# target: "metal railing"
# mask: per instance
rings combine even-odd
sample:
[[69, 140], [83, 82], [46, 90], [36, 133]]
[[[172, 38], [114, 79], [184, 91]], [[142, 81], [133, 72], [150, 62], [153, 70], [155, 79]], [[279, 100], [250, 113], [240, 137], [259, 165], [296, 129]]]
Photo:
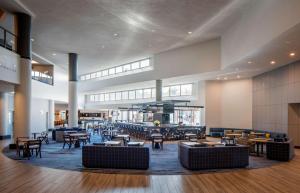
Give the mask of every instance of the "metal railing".
[[36, 71], [32, 71], [32, 79], [36, 80], [43, 83], [48, 84], [53, 86], [54, 82], [53, 81], [53, 77], [44, 73], [43, 73]]
[[1, 46], [11, 51], [16, 52], [17, 50], [17, 36], [11, 32], [7, 30], [1, 26], [0, 27], [0, 46]]

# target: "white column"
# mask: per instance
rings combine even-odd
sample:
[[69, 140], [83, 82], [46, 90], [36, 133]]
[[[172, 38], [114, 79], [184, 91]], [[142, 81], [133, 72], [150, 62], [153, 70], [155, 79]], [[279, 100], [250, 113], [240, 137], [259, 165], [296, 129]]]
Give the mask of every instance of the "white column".
[[14, 123], [13, 136], [15, 140], [16, 138], [17, 137], [30, 137], [31, 121], [30, 123], [31, 117], [31, 74], [32, 70], [31, 59], [21, 58], [20, 61], [20, 84], [15, 86], [14, 111], [15, 109], [14, 118]]
[[77, 100], [78, 102], [77, 91], [77, 81], [69, 81], [69, 96], [68, 111], [69, 109], [68, 116], [68, 127], [78, 127], [78, 105]]
[[54, 127], [54, 123], [55, 109], [55, 105], [54, 100], [49, 100], [49, 110], [48, 117], [49, 115], [48, 125], [48, 129], [53, 129]]
[[156, 101], [162, 101], [162, 80], [156, 80]]
[[9, 104], [8, 95], [6, 93], [2, 92], [0, 94], [0, 138], [5, 136], [8, 135], [8, 120]]

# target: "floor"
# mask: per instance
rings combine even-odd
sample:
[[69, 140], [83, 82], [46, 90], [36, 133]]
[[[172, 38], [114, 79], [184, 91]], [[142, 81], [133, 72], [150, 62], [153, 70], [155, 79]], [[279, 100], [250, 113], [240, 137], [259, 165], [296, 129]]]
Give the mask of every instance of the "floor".
[[[296, 156], [292, 161], [285, 163], [275, 165], [269, 168], [256, 169], [250, 170], [240, 170], [231, 172], [190, 175], [141, 175], [105, 174], [83, 172], [59, 170], [28, 165], [10, 159], [0, 153], [0, 193], [20, 192], [24, 193], [41, 192], [57, 192], [55, 193], [80, 192], [131, 193], [182, 193], [205, 192], [227, 192], [233, 193], [237, 192], [250, 193], [295, 193], [300, 191], [300, 150], [296, 150]], [[0, 145], [1, 149], [9, 143], [9, 141], [0, 141]]]

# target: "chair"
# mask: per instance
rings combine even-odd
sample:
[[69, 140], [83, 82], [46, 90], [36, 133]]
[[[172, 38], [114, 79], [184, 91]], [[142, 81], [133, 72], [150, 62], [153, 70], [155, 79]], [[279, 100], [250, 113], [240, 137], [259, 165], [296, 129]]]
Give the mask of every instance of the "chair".
[[36, 158], [39, 155], [41, 159], [41, 147], [42, 141], [38, 139], [36, 140], [29, 140], [26, 144], [25, 142], [24, 148], [24, 152], [25, 150], [28, 154], [28, 158], [29, 160], [31, 155], [32, 157], [34, 149], [36, 153]]
[[48, 133], [47, 132], [43, 132], [42, 131], [41, 136], [40, 135], [37, 139], [41, 140], [41, 142], [45, 141], [46, 144], [49, 144], [48, 135]]
[[21, 156], [20, 153], [22, 148], [23, 152], [23, 156], [24, 154], [24, 144], [26, 143], [22, 142], [22, 139], [29, 139], [29, 137], [17, 137], [16, 140], [16, 151], [18, 156], [20, 157]]
[[153, 149], [158, 147], [159, 145], [159, 148], [163, 149], [163, 138], [162, 137], [160, 138], [156, 137], [152, 139], [152, 147]]
[[71, 138], [69, 134], [64, 134], [63, 137], [64, 142], [63, 147], [64, 150], [65, 145], [68, 144], [69, 148], [70, 149], [73, 143], [73, 141], [72, 136]]
[[88, 134], [84, 135], [86, 136], [82, 136], [78, 138], [79, 142], [82, 142], [85, 146], [89, 140], [88, 138]]

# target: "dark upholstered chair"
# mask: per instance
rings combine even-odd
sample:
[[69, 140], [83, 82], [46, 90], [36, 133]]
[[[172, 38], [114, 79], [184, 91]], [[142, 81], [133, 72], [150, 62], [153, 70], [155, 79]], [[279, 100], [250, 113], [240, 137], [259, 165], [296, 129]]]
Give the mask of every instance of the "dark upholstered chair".
[[98, 146], [88, 145], [82, 147], [82, 163], [84, 167], [91, 168], [109, 168], [132, 169], [149, 169], [149, 148], [145, 147], [135, 147], [113, 146]]
[[268, 159], [282, 161], [288, 161], [292, 159], [294, 155], [294, 147], [293, 140], [291, 139], [285, 142], [267, 142], [266, 146], [267, 156]]
[[245, 167], [249, 165], [249, 146], [239, 146], [205, 147], [195, 147], [189, 146], [179, 143], [179, 159], [182, 166], [188, 169], [193, 170], [207, 169], [230, 168], [240, 168]]

